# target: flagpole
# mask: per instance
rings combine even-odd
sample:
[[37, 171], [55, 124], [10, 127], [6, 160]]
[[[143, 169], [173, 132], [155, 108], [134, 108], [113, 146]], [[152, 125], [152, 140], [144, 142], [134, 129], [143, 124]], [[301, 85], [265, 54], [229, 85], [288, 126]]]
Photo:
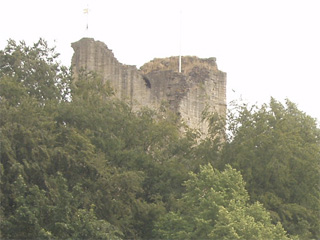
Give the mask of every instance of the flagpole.
[[181, 50], [182, 34], [182, 12], [180, 9], [180, 26], [179, 41], [179, 73], [181, 73], [182, 68], [181, 64], [182, 66], [181, 55]]

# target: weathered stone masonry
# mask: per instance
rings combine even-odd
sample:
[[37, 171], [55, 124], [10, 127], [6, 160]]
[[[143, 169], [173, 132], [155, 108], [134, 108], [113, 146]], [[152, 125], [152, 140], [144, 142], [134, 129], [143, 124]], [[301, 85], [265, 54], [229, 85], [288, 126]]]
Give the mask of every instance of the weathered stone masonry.
[[215, 58], [202, 59], [195, 57], [182, 57], [182, 73], [178, 73], [178, 57], [173, 57], [162, 59], [155, 59], [144, 65], [138, 70], [135, 66], [125, 65], [121, 63], [115, 58], [113, 53], [103, 42], [97, 41], [91, 38], [84, 38], [79, 41], [72, 44], [74, 50], [74, 54], [72, 58], [72, 68], [76, 77], [81, 68], [96, 72], [102, 76], [104, 81], [109, 81], [116, 93], [116, 96], [123, 100], [129, 101], [135, 110], [145, 106], [152, 108], [158, 108], [163, 101], [168, 102], [172, 110], [181, 116], [181, 119], [191, 127], [196, 128], [205, 133], [207, 129], [206, 124], [201, 121], [202, 113], [205, 108], [213, 112], [217, 112], [224, 117], [226, 113], [226, 73], [218, 70]]

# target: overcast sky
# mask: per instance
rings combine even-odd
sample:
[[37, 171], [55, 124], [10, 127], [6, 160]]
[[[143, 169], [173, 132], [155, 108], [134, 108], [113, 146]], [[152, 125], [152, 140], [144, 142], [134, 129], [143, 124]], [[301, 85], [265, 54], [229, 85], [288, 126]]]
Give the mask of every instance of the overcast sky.
[[[0, 49], [4, 48], [8, 39], [23, 40], [30, 44], [42, 37], [52, 46], [57, 46], [57, 50], [61, 55], [62, 64], [69, 66], [73, 52], [70, 44], [86, 36], [102, 41], [114, 52], [116, 58], [121, 62], [139, 67], [154, 58], [178, 56], [181, 48], [182, 55], [193, 55], [203, 58], [216, 57], [219, 69], [227, 73], [227, 102], [240, 97], [251, 103], [268, 103], [271, 96], [281, 101], [287, 98], [296, 103], [300, 109], [320, 120], [320, 0], [314, 0], [126, 0], [0, 0]], [[89, 6], [88, 16], [82, 11]], [[89, 31], [86, 31], [87, 19], [89, 24]]]

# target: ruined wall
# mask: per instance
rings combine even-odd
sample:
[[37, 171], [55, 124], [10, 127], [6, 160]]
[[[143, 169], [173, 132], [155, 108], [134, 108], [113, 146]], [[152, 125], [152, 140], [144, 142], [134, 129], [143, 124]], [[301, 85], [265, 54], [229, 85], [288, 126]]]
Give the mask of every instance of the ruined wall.
[[[153, 96], [157, 94], [157, 92], [163, 92], [168, 98], [162, 98], [168, 100], [174, 110], [179, 113], [183, 121], [193, 128], [199, 128], [202, 132], [206, 132], [207, 126], [201, 122], [202, 117], [202, 113], [205, 108], [212, 112], [217, 112], [224, 117], [226, 113], [226, 73], [218, 70], [215, 58], [202, 59], [195, 57], [187, 56], [182, 58], [182, 73], [177, 73], [178, 65], [178, 57], [173, 57], [162, 59], [155, 59], [141, 67], [141, 73], [149, 78], [150, 78], [151, 86], [155, 85], [151, 90]], [[161, 84], [161, 88], [157, 89], [158, 80]]]
[[130, 101], [131, 104], [143, 104], [148, 106], [150, 95], [150, 91], [147, 89], [146, 84], [141, 75], [135, 66], [124, 65], [117, 60], [112, 52], [103, 42], [95, 41], [91, 38], [84, 38], [79, 41], [71, 44], [74, 51], [72, 59], [72, 69], [76, 77], [82, 67], [83, 68], [89, 71], [94, 71], [103, 77], [103, 81], [109, 81], [114, 89], [117, 97], [123, 100]]
[[162, 59], [155, 59], [148, 63], [142, 66], [139, 70], [134, 66], [125, 65], [118, 62], [111, 50], [103, 43], [90, 38], [84, 38], [79, 41], [72, 44], [74, 50], [74, 54], [72, 58], [72, 67], [76, 77], [80, 69], [84, 68], [90, 71], [95, 71], [103, 77], [104, 81], [109, 81], [111, 86], [115, 89], [116, 95], [121, 99], [129, 101], [132, 106], [137, 109], [143, 106], [147, 106], [152, 108], [156, 108], [164, 101], [168, 102], [171, 108], [180, 115], [182, 120], [188, 124], [191, 128], [199, 128], [202, 132], [206, 132], [207, 126], [201, 122], [202, 111], [206, 108], [210, 111], [215, 111], [225, 117], [226, 111], [226, 73], [218, 70], [215, 58], [202, 59], [195, 57], [182, 57], [182, 73], [178, 73], [178, 57], [173, 57]]

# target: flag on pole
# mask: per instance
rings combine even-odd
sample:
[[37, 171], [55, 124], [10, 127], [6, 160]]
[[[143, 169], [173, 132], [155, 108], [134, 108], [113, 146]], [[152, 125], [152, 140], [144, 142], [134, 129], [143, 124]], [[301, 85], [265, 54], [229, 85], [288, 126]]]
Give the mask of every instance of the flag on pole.
[[83, 9], [83, 13], [86, 14], [87, 18], [86, 16], [86, 30], [88, 33], [89, 21], [89, 9], [87, 5], [87, 8]]

